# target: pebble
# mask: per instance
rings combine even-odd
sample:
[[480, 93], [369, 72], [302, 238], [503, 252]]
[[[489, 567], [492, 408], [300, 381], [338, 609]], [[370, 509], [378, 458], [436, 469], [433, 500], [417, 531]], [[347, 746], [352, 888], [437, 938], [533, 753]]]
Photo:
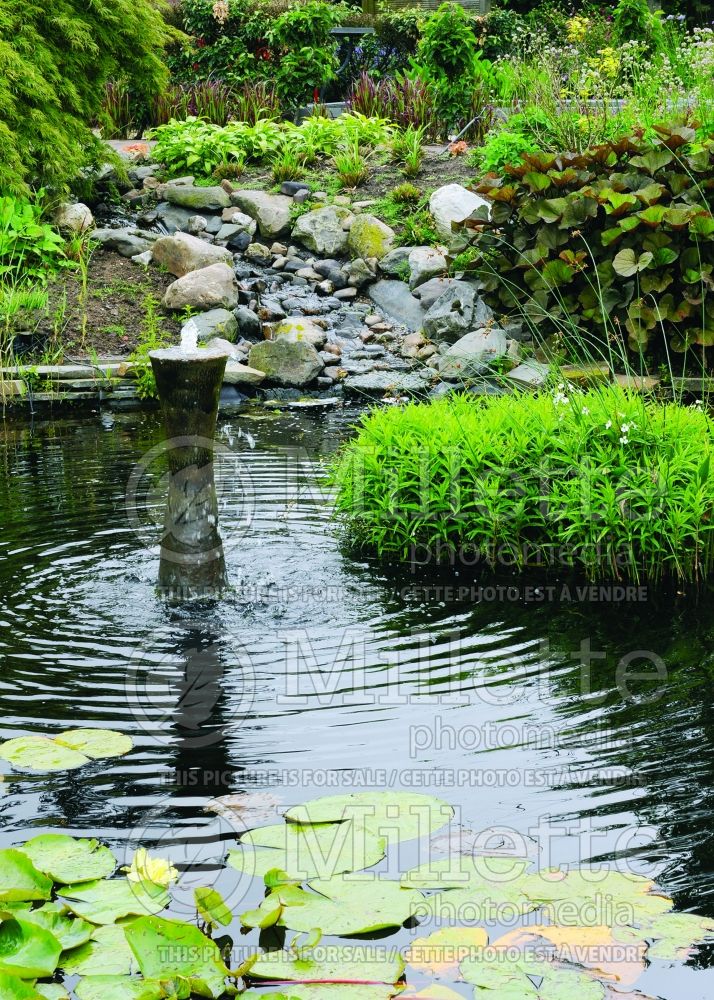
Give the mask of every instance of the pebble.
[[334, 297], [339, 300], [349, 300], [355, 298], [357, 295], [357, 289], [353, 287], [346, 287], [346, 288], [335, 290]]

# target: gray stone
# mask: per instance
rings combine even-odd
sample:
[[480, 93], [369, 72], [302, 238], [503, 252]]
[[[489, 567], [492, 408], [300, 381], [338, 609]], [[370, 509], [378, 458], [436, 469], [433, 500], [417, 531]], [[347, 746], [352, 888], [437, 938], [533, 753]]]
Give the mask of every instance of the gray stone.
[[407, 259], [410, 271], [409, 285], [412, 290], [434, 277], [444, 275], [447, 270], [447, 263], [443, 254], [434, 248], [414, 248]]
[[231, 196], [231, 202], [236, 205], [247, 215], [256, 221], [261, 236], [268, 239], [274, 239], [289, 231], [292, 205], [292, 199], [283, 195], [272, 194], [262, 191], [243, 190], [234, 192]]
[[131, 258], [132, 262], [147, 267], [150, 265], [153, 257], [152, 250], [148, 250], [136, 255]]
[[327, 337], [325, 330], [312, 320], [303, 316], [290, 316], [280, 322], [273, 330], [273, 339], [284, 339], [295, 342], [306, 342], [319, 350], [325, 343]]
[[408, 274], [409, 266], [409, 257], [416, 249], [431, 249], [427, 247], [396, 247], [388, 252], [378, 263], [379, 270], [385, 274], [392, 276], [403, 277]]
[[371, 300], [391, 319], [405, 326], [411, 331], [419, 331], [423, 328], [425, 314], [420, 302], [412, 295], [407, 284], [401, 281], [382, 279], [371, 286], [368, 293]]
[[335, 255], [342, 254], [346, 251], [348, 243], [348, 233], [344, 228], [344, 223], [353, 218], [352, 213], [348, 209], [337, 206], [327, 206], [303, 214], [298, 219], [292, 233], [293, 239], [297, 240], [314, 252], [323, 255]]
[[355, 395], [382, 395], [386, 393], [397, 394], [421, 394], [430, 386], [429, 376], [421, 372], [410, 372], [376, 371], [347, 376], [343, 383], [346, 392]]
[[205, 232], [215, 235], [218, 233], [223, 223], [220, 215], [212, 215], [201, 217], [206, 219], [206, 227]]
[[230, 206], [231, 201], [227, 193], [220, 187], [195, 187], [187, 185], [178, 185], [174, 183], [167, 186], [166, 191], [166, 198], [171, 204], [197, 212], [206, 211], [216, 211]]
[[293, 197], [300, 191], [307, 191], [309, 194], [310, 188], [309, 183], [298, 181], [283, 181], [280, 188], [280, 194]]
[[492, 319], [491, 311], [476, 294], [475, 287], [465, 282], [455, 282], [438, 298], [427, 312], [424, 319], [424, 330], [432, 340], [452, 342], [471, 330], [481, 328]]
[[257, 222], [249, 215], [232, 205], [230, 208], [223, 210], [221, 218], [223, 223], [237, 226], [242, 231], [248, 231], [250, 235], [254, 235], [257, 229]]
[[548, 378], [550, 371], [550, 365], [533, 360], [529, 360], [523, 362], [509, 372], [507, 377], [513, 382], [522, 387], [535, 389], [544, 385]]
[[443, 378], [461, 378], [474, 376], [485, 370], [494, 359], [504, 355], [507, 349], [506, 335], [501, 329], [493, 327], [469, 332], [449, 347], [439, 360], [439, 372]]
[[443, 239], [449, 241], [453, 238], [452, 222], [462, 222], [478, 209], [484, 207], [490, 212], [490, 204], [486, 199], [457, 183], [450, 183], [439, 188], [431, 194], [429, 205], [430, 212], [434, 220], [437, 231]]
[[459, 284], [458, 279], [447, 277], [435, 277], [430, 279], [417, 287], [414, 291], [415, 296], [420, 300], [424, 309], [427, 310], [435, 303], [448, 288]]
[[227, 242], [227, 245], [230, 250], [237, 253], [240, 252], [244, 253], [251, 244], [252, 238], [249, 232], [246, 231], [242, 231], [229, 238]]
[[202, 311], [217, 308], [233, 309], [238, 305], [238, 285], [233, 270], [227, 263], [217, 263], [201, 269], [192, 271], [176, 280], [168, 287], [164, 296], [163, 304], [167, 309], [179, 310], [188, 306]]
[[192, 235], [182, 232], [178, 232], [172, 235], [161, 237], [153, 245], [153, 257], [156, 262], [166, 267], [168, 271], [178, 277], [213, 264], [221, 262], [232, 264], [232, 254], [225, 248], [210, 244]]
[[347, 301], [357, 297], [357, 289], [354, 287], [348, 287], [335, 291], [334, 297], [340, 301]]
[[223, 223], [215, 235], [217, 241], [226, 242], [233, 237], [243, 232], [239, 226], [232, 224], [227, 224]]
[[238, 329], [238, 323], [233, 313], [223, 308], [216, 308], [192, 317], [183, 325], [181, 333], [188, 328], [197, 335], [197, 342], [203, 342], [216, 338], [221, 338], [232, 343], [236, 337]]
[[166, 182], [166, 187], [175, 186], [192, 186], [195, 181], [194, 175], [186, 175], [171, 179]]
[[352, 256], [365, 260], [373, 258], [379, 260], [386, 256], [392, 248], [396, 237], [394, 230], [375, 216], [365, 213], [354, 218], [349, 230], [348, 246]]
[[227, 361], [224, 377], [224, 384], [235, 385], [256, 386], [261, 384], [266, 378], [265, 372], [241, 363], [232, 358]]
[[242, 305], [238, 305], [234, 310], [234, 315], [237, 321], [240, 334], [246, 337], [253, 337], [262, 335], [262, 324], [257, 314], [246, 306]]
[[154, 243], [150, 240], [138, 235], [136, 230], [132, 228], [122, 228], [120, 229], [98, 229], [90, 232], [90, 239], [99, 243], [106, 251], [114, 251], [127, 258], [134, 257], [152, 249]]
[[269, 263], [272, 258], [268, 247], [263, 244], [256, 242], [254, 242], [249, 244], [245, 251], [246, 258], [264, 264]]
[[196, 213], [187, 208], [183, 208], [164, 202], [160, 202], [156, 208], [156, 214], [157, 220], [161, 222], [169, 233], [173, 233], [179, 230], [183, 230], [187, 228], [190, 219], [194, 217]]
[[369, 266], [362, 258], [357, 258], [348, 264], [346, 269], [349, 285], [355, 288], [361, 288], [366, 284], [374, 280], [375, 275], [373, 270]]
[[302, 204], [306, 202], [310, 197], [310, 193], [308, 189], [302, 189], [296, 193], [293, 197], [293, 201], [297, 204]]
[[208, 225], [207, 219], [203, 216], [199, 215], [195, 215], [188, 219], [186, 227], [187, 232], [193, 235], [197, 235], [202, 232], [207, 231]]
[[94, 227], [94, 219], [88, 206], [80, 202], [75, 203], [64, 203], [59, 206], [54, 215], [54, 222], [61, 233], [71, 235], [83, 234]]
[[268, 381], [277, 385], [299, 387], [307, 385], [319, 375], [323, 368], [323, 363], [314, 347], [306, 342], [294, 342], [284, 339], [265, 341], [255, 345], [250, 349], [249, 366], [265, 373]]

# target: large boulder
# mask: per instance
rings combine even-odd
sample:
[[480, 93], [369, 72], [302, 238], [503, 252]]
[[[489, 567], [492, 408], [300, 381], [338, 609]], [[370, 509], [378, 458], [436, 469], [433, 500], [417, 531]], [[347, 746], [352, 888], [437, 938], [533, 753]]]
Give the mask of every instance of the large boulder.
[[369, 395], [377, 395], [381, 396], [388, 392], [392, 394], [414, 394], [421, 395], [430, 386], [430, 377], [425, 371], [410, 372], [394, 371], [380, 371], [376, 370], [371, 372], [351, 375], [344, 379], [343, 386], [347, 393], [360, 396]]
[[349, 230], [348, 239], [348, 246], [352, 256], [364, 260], [375, 259], [379, 260], [385, 257], [392, 248], [396, 237], [394, 230], [376, 217], [369, 214], [360, 214], [354, 218]]
[[444, 254], [433, 248], [423, 248], [419, 247], [413, 249], [408, 258], [409, 274], [409, 286], [413, 290], [433, 277], [444, 275], [447, 270], [447, 263]]
[[454, 285], [459, 283], [458, 279], [445, 276], [431, 278], [418, 286], [414, 290], [414, 294], [419, 300], [425, 310], [429, 310], [434, 303], [440, 298], [447, 289]]
[[132, 227], [125, 227], [117, 229], [105, 228], [93, 230], [89, 235], [90, 239], [98, 243], [107, 251], [114, 251], [127, 258], [136, 256], [152, 250], [154, 242]]
[[168, 271], [178, 277], [221, 261], [232, 265], [232, 254], [226, 248], [213, 245], [187, 233], [178, 232], [173, 235], [161, 237], [154, 243], [153, 252], [153, 260], [166, 267]]
[[66, 235], [74, 235], [83, 234], [94, 227], [94, 220], [90, 209], [84, 203], [79, 202], [75, 203], [62, 203], [54, 214], [54, 222], [60, 232]]
[[158, 204], [155, 211], [157, 220], [161, 222], [165, 228], [169, 233], [173, 233], [179, 230], [184, 230], [188, 228], [190, 221], [197, 214], [190, 209], [171, 204], [167, 201], [163, 201]]
[[471, 330], [483, 328], [493, 315], [489, 308], [478, 296], [474, 287], [466, 282], [458, 281], [447, 288], [426, 313], [424, 320], [424, 331], [431, 340], [453, 342]]
[[243, 364], [237, 360], [229, 359], [226, 365], [223, 382], [227, 384], [239, 386], [256, 386], [261, 384], [266, 378], [266, 373], [262, 371]]
[[370, 298], [388, 318], [406, 327], [411, 331], [421, 331], [424, 321], [425, 313], [419, 301], [413, 296], [406, 283], [398, 280], [383, 279], [370, 286], [368, 294]]
[[355, 220], [353, 214], [346, 208], [339, 206], [327, 206], [305, 213], [299, 217], [293, 229], [292, 237], [314, 252], [329, 257], [343, 254], [347, 251], [350, 224]]
[[227, 193], [220, 187], [195, 187], [187, 185], [181, 185], [171, 184], [166, 187], [165, 196], [167, 201], [172, 204], [195, 212], [208, 211], [218, 211], [230, 206], [231, 202]]
[[166, 290], [163, 301], [164, 306], [171, 310], [179, 310], [188, 307], [198, 310], [209, 310], [218, 308], [233, 309], [238, 305], [238, 286], [233, 269], [227, 263], [216, 263], [204, 268], [190, 272], [170, 284]]
[[452, 183], [443, 186], [434, 191], [430, 199], [429, 206], [430, 212], [434, 220], [437, 231], [444, 240], [450, 241], [453, 235], [452, 222], [462, 222], [476, 210], [484, 206], [490, 213], [490, 203], [485, 199], [457, 183]]
[[314, 347], [306, 342], [295, 342], [283, 339], [265, 341], [252, 347], [249, 354], [249, 366], [265, 373], [268, 381], [279, 386], [302, 387], [313, 381], [323, 369], [323, 363]]
[[261, 237], [273, 239], [289, 231], [292, 205], [292, 199], [283, 195], [273, 194], [263, 191], [246, 190], [232, 193], [231, 198], [232, 203], [248, 216], [256, 221]]
[[431, 249], [427, 247], [416, 247], [404, 246], [391, 249], [378, 263], [379, 270], [385, 274], [396, 277], [406, 277], [409, 273], [409, 260], [410, 256], [415, 250], [422, 249]]
[[324, 344], [326, 340], [326, 331], [312, 320], [303, 316], [291, 316], [279, 322], [273, 330], [273, 339], [283, 339], [293, 342], [306, 342], [319, 350]]
[[505, 354], [507, 349], [507, 341], [504, 331], [495, 327], [471, 331], [449, 347], [439, 360], [439, 372], [442, 377], [457, 379], [474, 376], [485, 370], [493, 360]]
[[216, 308], [192, 317], [184, 324], [181, 333], [187, 328], [194, 332], [199, 343], [211, 340], [213, 338], [220, 338], [231, 343], [235, 340], [238, 329], [238, 321], [233, 313], [223, 308]]

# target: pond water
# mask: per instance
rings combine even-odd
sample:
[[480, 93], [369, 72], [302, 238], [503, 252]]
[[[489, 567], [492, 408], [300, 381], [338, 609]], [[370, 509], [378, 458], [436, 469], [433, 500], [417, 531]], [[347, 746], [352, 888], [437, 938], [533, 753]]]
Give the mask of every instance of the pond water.
[[[98, 725], [131, 734], [136, 747], [129, 755], [62, 774], [19, 774], [3, 764], [0, 788], [1, 847], [46, 831], [97, 836], [124, 857], [139, 845], [156, 846], [226, 890], [238, 911], [256, 889], [229, 883], [221, 862], [238, 828], [275, 821], [274, 810], [318, 795], [388, 787], [436, 794], [456, 806], [459, 833], [467, 847], [516, 844], [540, 865], [609, 862], [656, 878], [682, 908], [714, 916], [714, 719], [711, 678], [714, 667], [714, 614], [710, 599], [631, 592], [615, 603], [609, 591], [583, 594], [557, 580], [495, 583], [465, 570], [412, 575], [349, 558], [342, 550], [325, 483], [325, 465], [359, 413], [348, 410], [323, 415], [252, 412], [219, 419], [217, 477], [222, 534], [233, 591], [219, 602], [172, 608], [156, 596], [158, 528], [163, 501], [162, 432], [156, 415], [105, 415], [78, 420], [2, 425], [3, 473], [0, 477], [0, 738]], [[640, 984], [645, 993], [678, 1000], [714, 996], [713, 956], [703, 948], [687, 967], [653, 966]], [[221, 816], [211, 801], [230, 794], [242, 796], [243, 813]], [[415, 861], [402, 851], [401, 869]]]

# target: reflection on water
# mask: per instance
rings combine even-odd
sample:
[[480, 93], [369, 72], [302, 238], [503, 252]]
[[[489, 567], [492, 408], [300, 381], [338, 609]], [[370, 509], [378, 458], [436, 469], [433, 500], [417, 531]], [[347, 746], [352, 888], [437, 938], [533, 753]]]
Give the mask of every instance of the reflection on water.
[[[215, 484], [231, 591], [221, 603], [170, 607], [155, 595], [162, 514], [161, 461], [147, 463], [141, 487], [126, 501], [134, 464], [161, 442], [161, 428], [153, 416], [4, 427], [0, 543], [0, 737], [89, 725], [119, 729], [134, 737], [135, 752], [67, 774], [29, 775], [7, 771], [0, 798], [3, 847], [44, 829], [93, 834], [119, 849], [186, 837], [207, 865], [216, 864], [216, 845], [236, 836], [232, 826], [205, 808], [212, 798], [229, 793], [268, 790], [288, 805], [321, 793], [387, 786], [434, 793], [452, 802], [469, 837], [518, 838], [539, 864], [613, 860], [657, 877], [682, 906], [714, 916], [714, 725], [710, 679], [714, 666], [714, 615], [709, 601], [637, 599], [613, 605], [606, 592], [585, 603], [560, 591], [495, 590], [453, 571], [417, 579], [343, 556], [330, 510], [323, 463], [333, 453], [354, 414], [313, 417], [255, 415], [220, 422]], [[668, 997], [713, 995], [678, 979], [671, 984], [663, 972], [656, 991]]]

